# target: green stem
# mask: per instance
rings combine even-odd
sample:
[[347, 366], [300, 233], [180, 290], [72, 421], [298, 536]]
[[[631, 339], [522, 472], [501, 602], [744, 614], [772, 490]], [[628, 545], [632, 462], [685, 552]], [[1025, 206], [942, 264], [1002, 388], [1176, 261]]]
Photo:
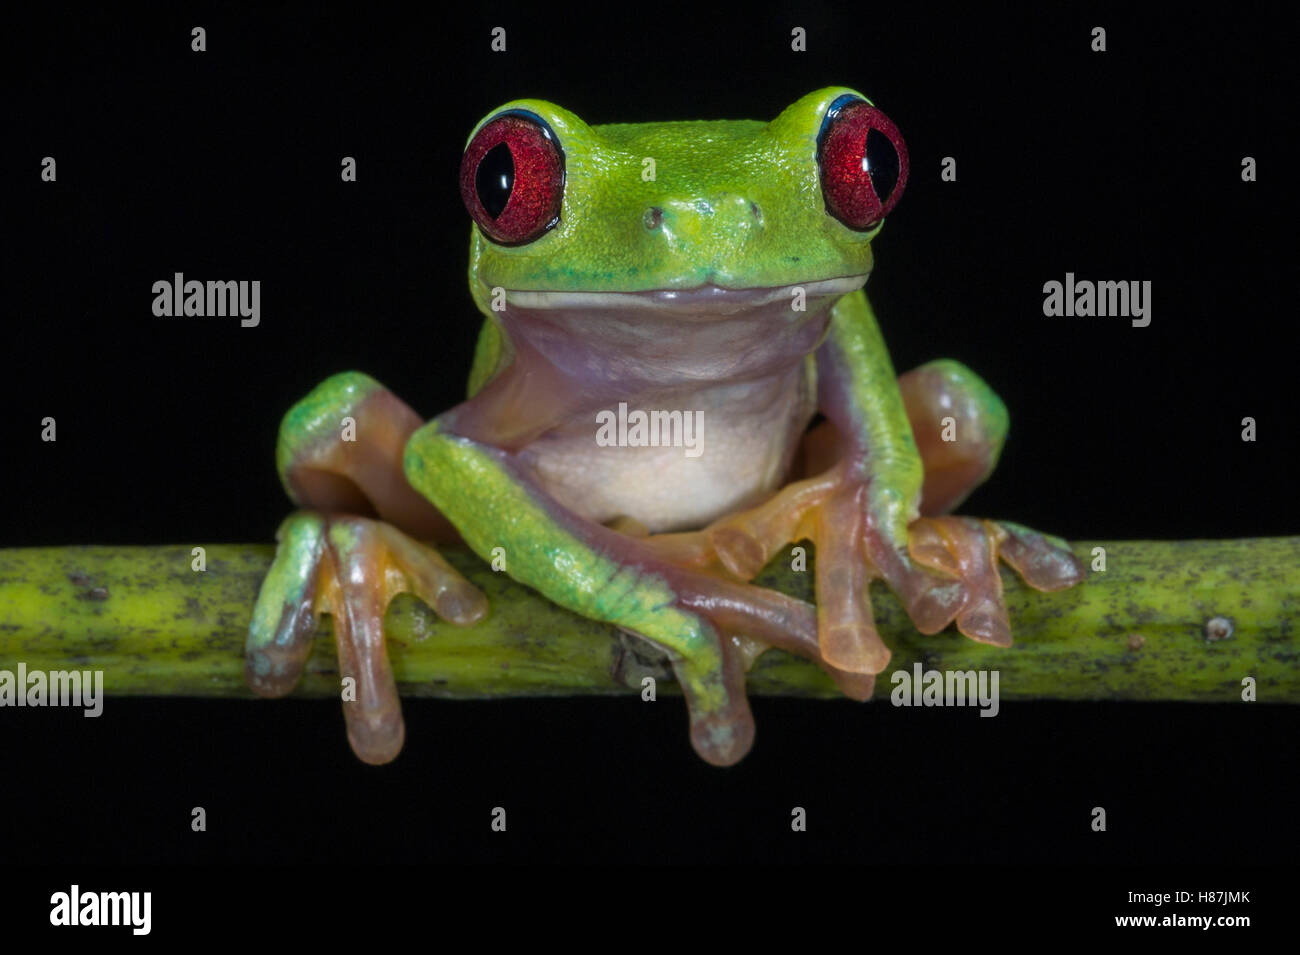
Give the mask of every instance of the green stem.
[[[893, 689], [888, 674], [920, 662], [926, 669], [997, 669], [1003, 698], [1232, 701], [1241, 699], [1243, 678], [1254, 677], [1260, 702], [1300, 702], [1300, 668], [1293, 631], [1300, 604], [1300, 537], [1214, 541], [1077, 543], [1074, 552], [1089, 566], [1094, 546], [1105, 547], [1106, 567], [1072, 590], [1047, 595], [1029, 589], [1008, 571], [1003, 574], [1016, 644], [1006, 651], [974, 643], [951, 631], [925, 638], [912, 629], [895, 598], [877, 584], [872, 595], [881, 634], [895, 655], [877, 683], [878, 698]], [[257, 589], [273, 555], [270, 545], [207, 545], [205, 572], [193, 571], [190, 545], [148, 547], [74, 547], [0, 550], [0, 669], [100, 669], [109, 695], [250, 696], [242, 678], [243, 643]], [[617, 661], [628, 683], [662, 669], [623, 649], [628, 642], [612, 627], [573, 615], [489, 568], [468, 551], [447, 550], [446, 557], [489, 595], [491, 613], [472, 629], [444, 624], [413, 597], [395, 599], [386, 621], [389, 650], [400, 689], [405, 694], [469, 698], [629, 692], [613, 674]], [[752, 693], [830, 698], [838, 693], [815, 664], [771, 650], [757, 661], [747, 683]], [[339, 692], [334, 648], [326, 616], [298, 694], [331, 697]], [[813, 572], [791, 572], [788, 553], [777, 558], [758, 581], [809, 600]], [[1207, 622], [1218, 616], [1232, 621], [1231, 636], [1207, 639]]]

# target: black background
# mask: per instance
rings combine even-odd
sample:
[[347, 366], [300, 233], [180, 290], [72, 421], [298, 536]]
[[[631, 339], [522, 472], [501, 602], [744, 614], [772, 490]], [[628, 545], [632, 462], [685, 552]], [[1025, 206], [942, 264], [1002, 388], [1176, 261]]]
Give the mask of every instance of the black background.
[[[899, 124], [913, 157], [908, 193], [878, 239], [870, 291], [899, 371], [939, 356], [963, 360], [995, 386], [1011, 410], [1012, 434], [996, 475], [963, 508], [1083, 540], [1294, 534], [1294, 240], [1279, 241], [1294, 122], [1282, 84], [1294, 71], [1280, 24], [1243, 16], [1163, 18], [1100, 8], [1032, 14], [809, 3], [675, 14], [656, 6], [608, 5], [594, 18], [574, 7], [427, 12], [418, 20], [379, 17], [363, 8], [246, 10], [178, 4], [155, 13], [60, 13], [11, 25], [11, 114], [4, 177], [15, 195], [7, 225], [1, 546], [267, 542], [288, 508], [271, 454], [280, 415], [324, 376], [352, 367], [373, 374], [427, 417], [461, 400], [479, 319], [465, 284], [469, 225], [455, 182], [464, 137], [482, 115], [516, 96], [547, 97], [592, 123], [770, 117], [807, 92], [832, 83], [859, 88]], [[692, 753], [679, 700], [648, 707], [632, 698], [479, 703], [405, 700], [407, 747], [394, 765], [367, 768], [350, 754], [337, 702], [114, 699], [96, 721], [75, 710], [9, 710], [1, 714], [0, 842], [17, 857], [57, 861], [480, 861], [1255, 862], [1288, 859], [1299, 832], [1285, 777], [1295, 760], [1296, 711], [1279, 706], [1005, 703], [994, 721], [960, 710], [756, 699], [757, 745], [739, 767], [713, 770]], [[262, 280], [262, 325], [243, 330], [236, 319], [155, 319], [150, 284], [179, 271], [188, 277]], [[1147, 329], [1118, 318], [1044, 318], [1041, 285], [1070, 271], [1081, 278], [1151, 280], [1153, 313]], [[340, 157], [358, 157], [359, 183], [339, 182]], [[808, 53], [789, 52], [790, 26], [808, 28]], [[939, 182], [940, 157], [958, 157], [958, 183]], [[489, 30], [506, 26], [510, 52], [491, 54]], [[489, 832], [489, 810], [507, 807], [509, 833]], [[39, 182], [39, 160], [57, 157], [58, 184]], [[808, 833], [789, 832], [793, 805], [809, 810]], [[1091, 27], [1108, 28], [1108, 53], [1089, 51]], [[1091, 832], [1089, 809], [1107, 807], [1109, 832]], [[1258, 158], [1259, 182], [1240, 181], [1242, 156]], [[1260, 422], [1257, 443], [1239, 440], [1244, 415]], [[208, 809], [208, 832], [189, 831], [194, 805]], [[45, 415], [58, 419], [58, 443], [38, 439]], [[206, 27], [208, 52], [190, 52], [192, 26]]]

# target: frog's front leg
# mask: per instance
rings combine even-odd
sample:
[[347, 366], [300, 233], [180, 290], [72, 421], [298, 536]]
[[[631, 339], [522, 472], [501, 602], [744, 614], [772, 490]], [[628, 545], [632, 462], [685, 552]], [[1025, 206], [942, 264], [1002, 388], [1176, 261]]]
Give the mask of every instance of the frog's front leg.
[[[1001, 646], [1011, 645], [1011, 636], [997, 563], [1000, 556], [1040, 591], [1067, 588], [1083, 578], [1083, 570], [1064, 542], [1013, 524], [945, 515], [991, 472], [1006, 432], [1006, 413], [999, 400], [976, 376], [955, 362], [935, 362], [896, 380], [876, 322], [864, 295], [858, 291], [836, 304], [828, 337], [817, 354], [819, 405], [831, 425], [812, 437], [809, 460], [826, 466], [816, 476], [793, 483], [758, 508], [718, 520], [706, 533], [717, 555], [734, 574], [749, 580], [785, 543], [807, 537], [817, 545], [816, 584], [820, 644], [826, 661], [843, 669], [879, 673], [890, 657], [874, 626], [868, 592], [870, 580], [882, 577], [899, 596], [919, 631], [935, 633], [955, 619], [959, 630], [970, 638]], [[943, 441], [945, 431], [956, 428], [955, 441]]]
[[[405, 461], [407, 479], [454, 522], [464, 538], [481, 557], [504, 556], [508, 574], [575, 612], [635, 632], [667, 652], [688, 704], [692, 745], [710, 763], [729, 766], [750, 749], [755, 729], [744, 689], [744, 673], [756, 652], [775, 645], [824, 664], [818, 650], [815, 609], [800, 600], [731, 579], [720, 569], [713, 573], [691, 554], [674, 554], [645, 540], [593, 523], [562, 506], [546, 493], [514, 454], [455, 432], [459, 427], [481, 436], [467, 421], [484, 421], [484, 414], [464, 413], [478, 398], [419, 429], [408, 442]], [[863, 700], [871, 694], [873, 677], [825, 667], [843, 691]]]
[[486, 598], [433, 550], [411, 537], [445, 538], [454, 532], [444, 518], [406, 483], [400, 467], [404, 445], [422, 419], [369, 376], [345, 372], [326, 380], [289, 411], [282, 424], [277, 449], [277, 469], [292, 499], [306, 509], [288, 517], [277, 533], [278, 550], [259, 593], [246, 643], [245, 666], [248, 685], [261, 696], [282, 696], [291, 691], [300, 679], [321, 612], [332, 614], [341, 676], [355, 680], [356, 698], [343, 703], [349, 739], [356, 754], [367, 763], [384, 763], [394, 758], [402, 747], [404, 732], [399, 700], [385, 648], [382, 621], [389, 600], [399, 592], [410, 591], [430, 605], [440, 617], [458, 624], [471, 624], [486, 613]]

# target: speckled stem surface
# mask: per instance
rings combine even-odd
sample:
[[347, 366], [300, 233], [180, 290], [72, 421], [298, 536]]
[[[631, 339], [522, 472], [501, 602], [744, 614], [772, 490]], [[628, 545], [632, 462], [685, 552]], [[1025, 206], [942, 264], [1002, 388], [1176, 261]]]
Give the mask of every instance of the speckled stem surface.
[[[1300, 611], [1300, 537], [1212, 541], [1085, 542], [1072, 545], [1085, 567], [1094, 564], [1093, 547], [1105, 547], [1106, 568], [1068, 592], [1040, 593], [1027, 588], [1009, 570], [1002, 571], [1016, 645], [1004, 650], [975, 643], [951, 631], [925, 638], [911, 627], [896, 599], [877, 583], [871, 595], [881, 634], [894, 656], [875, 684], [877, 698], [891, 693], [890, 674], [899, 669], [998, 670], [1003, 698], [1239, 701], [1245, 677], [1254, 677], [1258, 701], [1300, 703], [1300, 659], [1295, 622]], [[250, 697], [243, 675], [243, 645], [257, 590], [274, 553], [271, 545], [206, 545], [206, 571], [191, 570], [193, 544], [179, 546], [0, 549], [0, 670], [103, 669], [105, 693], [116, 695]], [[490, 568], [468, 551], [444, 550], [446, 558], [487, 594], [492, 608], [486, 620], [468, 629], [445, 624], [414, 598], [397, 597], [386, 616], [389, 651], [400, 691], [408, 695], [470, 698], [625, 693], [647, 673], [669, 683], [669, 670], [611, 627], [575, 616]], [[831, 681], [814, 664], [772, 649], [758, 659], [747, 681], [753, 694], [837, 697]], [[298, 695], [337, 696], [339, 688], [334, 642], [324, 617]], [[810, 600], [815, 568], [793, 573], [788, 550], [767, 567], [758, 582]]]

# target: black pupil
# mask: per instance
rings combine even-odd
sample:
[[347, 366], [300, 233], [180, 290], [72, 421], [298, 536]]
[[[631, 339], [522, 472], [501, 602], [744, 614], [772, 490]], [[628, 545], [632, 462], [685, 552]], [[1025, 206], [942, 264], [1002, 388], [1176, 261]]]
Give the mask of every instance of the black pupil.
[[877, 196], [882, 204], [886, 202], [893, 191], [899, 179], [899, 157], [888, 136], [876, 129], [870, 129], [867, 135], [865, 145], [866, 168]]
[[513, 187], [515, 168], [512, 154], [506, 142], [501, 142], [489, 150], [482, 158], [477, 168], [475, 183], [479, 199], [484, 208], [493, 219], [498, 218], [508, 203]]

